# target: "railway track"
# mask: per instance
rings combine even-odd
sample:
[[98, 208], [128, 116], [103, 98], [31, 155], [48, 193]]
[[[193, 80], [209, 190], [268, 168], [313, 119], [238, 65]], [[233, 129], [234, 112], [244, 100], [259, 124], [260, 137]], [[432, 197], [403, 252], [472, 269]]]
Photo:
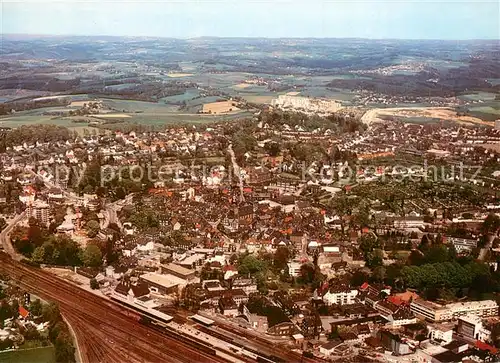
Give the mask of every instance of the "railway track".
[[59, 303], [61, 311], [70, 323], [75, 331], [84, 361], [89, 363], [102, 362], [204, 362], [225, 362], [221, 357], [208, 355], [172, 338], [139, 323], [139, 314], [127, 310], [116, 304], [82, 289], [44, 271], [29, 267], [10, 259], [8, 255], [0, 253], [0, 270], [9, 275], [23, 287], [45, 298]]

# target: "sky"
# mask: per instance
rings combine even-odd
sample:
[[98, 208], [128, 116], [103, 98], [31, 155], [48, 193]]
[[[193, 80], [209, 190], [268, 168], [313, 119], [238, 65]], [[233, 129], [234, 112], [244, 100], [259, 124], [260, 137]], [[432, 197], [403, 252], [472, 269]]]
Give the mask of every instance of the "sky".
[[36, 0], [1, 0], [0, 31], [4, 34], [91, 35], [146, 36], [185, 38], [204, 36], [235, 37], [264, 37], [275, 38], [282, 37], [387, 38], [412, 39], [500, 39], [500, 2], [496, 0], [384, 0], [231, 0], [152, 0], [148, 1], [134, 0], [54, 0], [50, 1]]

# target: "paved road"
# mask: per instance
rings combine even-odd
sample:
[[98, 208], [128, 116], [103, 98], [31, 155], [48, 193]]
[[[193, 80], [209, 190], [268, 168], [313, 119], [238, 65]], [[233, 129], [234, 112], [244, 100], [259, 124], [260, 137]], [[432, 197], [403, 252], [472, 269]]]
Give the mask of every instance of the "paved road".
[[115, 223], [123, 232], [123, 226], [117, 215], [117, 211], [121, 209], [125, 205], [132, 204], [133, 194], [128, 194], [123, 200], [119, 200], [115, 202], [106, 204], [105, 209], [101, 213], [103, 214], [104, 218], [100, 225], [101, 229], [106, 229], [110, 224]]
[[10, 238], [10, 234], [17, 224], [27, 216], [25, 211], [20, 214], [15, 216], [9, 223], [5, 229], [0, 233], [0, 241], [6, 253], [7, 253], [15, 259], [18, 260], [22, 259], [22, 256], [16, 252], [12, 245]]
[[63, 188], [49, 181], [39, 174], [30, 169], [25, 169], [34, 176], [38, 178], [44, 183], [45, 187], [49, 189], [53, 188], [57, 188], [61, 190], [64, 197], [74, 202], [80, 202], [84, 199], [72, 193], [70, 193]]
[[488, 235], [487, 238], [487, 242], [483, 249], [481, 248], [478, 256], [478, 260], [483, 262], [486, 257], [489, 250], [491, 249], [494, 238], [494, 235]]
[[228, 151], [230, 155], [233, 167], [234, 171], [233, 169], [234, 174], [238, 180], [240, 192], [240, 202], [245, 202], [243, 186], [243, 181], [241, 177], [241, 173], [239, 165], [237, 163], [235, 154], [231, 144], [229, 144], [228, 149]]

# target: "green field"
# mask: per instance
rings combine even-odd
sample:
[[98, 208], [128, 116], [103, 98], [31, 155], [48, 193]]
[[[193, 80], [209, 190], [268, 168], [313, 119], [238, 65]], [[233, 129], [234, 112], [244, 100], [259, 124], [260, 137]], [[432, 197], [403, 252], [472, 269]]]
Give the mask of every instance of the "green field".
[[55, 350], [53, 346], [48, 346], [50, 347], [46, 347], [27, 349], [23, 349], [12, 351], [4, 352], [0, 353], [0, 363], [55, 363]]
[[6, 127], [15, 128], [23, 125], [42, 124], [52, 124], [61, 126], [70, 127], [78, 124], [76, 124], [67, 119], [59, 119], [53, 116], [37, 115], [25, 115], [20, 113], [18, 114], [9, 116], [4, 118], [0, 118], [0, 127]]
[[487, 81], [494, 86], [499, 85], [500, 83], [500, 78], [491, 78], [493, 79], [488, 79]]
[[[500, 117], [500, 108], [496, 108], [489, 106], [480, 106], [478, 107], [474, 107], [470, 108], [470, 111], [473, 112], [485, 113], [499, 115]], [[500, 102], [498, 102], [498, 106], [500, 106]]]
[[159, 103], [140, 101], [133, 100], [113, 99], [101, 98], [102, 102], [107, 106], [114, 109], [118, 112], [129, 113], [166, 113], [175, 111], [178, 108], [163, 103]]
[[149, 125], [162, 125], [180, 123], [208, 123], [218, 121], [229, 121], [241, 118], [250, 117], [254, 114], [250, 112], [237, 112], [239, 113], [232, 114], [212, 116], [213, 115], [191, 114], [174, 113], [158, 114], [138, 114], [126, 119], [126, 123], [135, 123]]
[[[168, 104], [161, 102], [157, 103], [131, 100], [113, 99], [105, 98], [101, 99], [105, 105], [112, 109], [116, 110], [114, 114], [123, 114], [127, 117], [107, 118], [97, 116], [84, 116], [89, 121], [100, 121], [104, 122], [113, 120], [120, 121], [124, 123], [135, 123], [149, 125], [164, 125], [176, 123], [208, 123], [216, 121], [234, 120], [239, 118], [252, 117], [252, 112], [244, 111], [223, 115], [205, 115], [196, 113], [201, 109], [203, 103], [214, 102], [221, 98], [214, 96], [198, 98], [199, 94], [194, 92], [189, 94], [190, 99], [187, 102], [187, 109], [179, 111], [179, 106]], [[44, 124], [52, 124], [75, 129], [81, 132], [85, 128], [89, 127], [89, 123], [85, 122], [77, 123], [68, 117], [47, 115], [42, 115], [48, 109], [34, 109], [36, 110], [23, 111], [10, 115], [0, 117], [0, 127], [6, 127], [15, 128], [23, 125]], [[57, 110], [53, 106], [50, 110]], [[83, 95], [78, 95], [81, 100]]]
[[460, 98], [469, 101], [492, 101], [495, 99], [496, 95], [495, 93], [483, 92], [477, 92], [475, 93], [462, 95], [458, 97]]

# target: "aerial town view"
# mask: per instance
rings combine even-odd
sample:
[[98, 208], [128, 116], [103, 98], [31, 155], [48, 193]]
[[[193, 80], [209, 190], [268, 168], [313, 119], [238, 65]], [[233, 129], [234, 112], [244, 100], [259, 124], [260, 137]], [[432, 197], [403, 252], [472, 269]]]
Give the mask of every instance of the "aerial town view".
[[357, 2], [313, 0], [307, 2], [202, 1], [96, 2], [35, 0], [2, 2], [0, 60], [0, 363], [315, 362], [400, 362], [413, 363], [500, 362], [500, 6], [497, 1], [373, 1]]

